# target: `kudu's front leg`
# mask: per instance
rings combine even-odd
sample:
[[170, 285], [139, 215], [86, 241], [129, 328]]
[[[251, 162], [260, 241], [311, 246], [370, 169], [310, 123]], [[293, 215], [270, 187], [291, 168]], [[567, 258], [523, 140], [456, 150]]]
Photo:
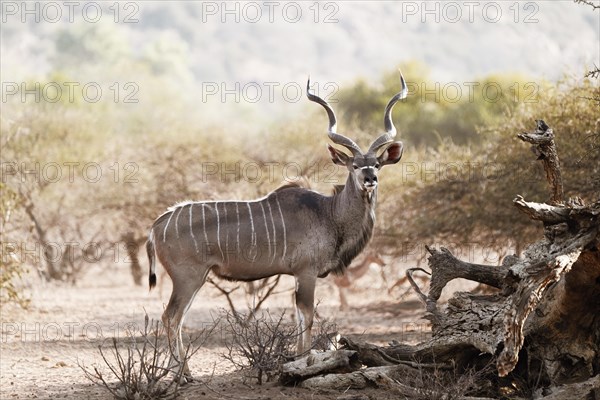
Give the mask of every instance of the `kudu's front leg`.
[[296, 301], [296, 308], [298, 320], [298, 342], [296, 351], [297, 355], [301, 355], [311, 350], [311, 331], [313, 323], [314, 311], [314, 296], [316, 281], [316, 277], [310, 276], [300, 276], [296, 278], [296, 289], [295, 293]]

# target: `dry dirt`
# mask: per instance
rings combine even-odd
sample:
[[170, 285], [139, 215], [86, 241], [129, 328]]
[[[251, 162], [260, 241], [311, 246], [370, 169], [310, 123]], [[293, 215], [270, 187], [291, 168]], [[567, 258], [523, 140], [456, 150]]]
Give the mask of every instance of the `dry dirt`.
[[[104, 365], [98, 351], [98, 345], [113, 336], [123, 337], [129, 323], [142, 327], [145, 313], [151, 318], [159, 319], [170, 292], [170, 282], [165, 283], [164, 300], [159, 297], [158, 291], [148, 292], [148, 288], [134, 286], [126, 266], [117, 266], [101, 271], [89, 270], [76, 286], [57, 283], [43, 283], [37, 278], [29, 278], [31, 303], [27, 311], [13, 305], [3, 305], [1, 314], [0, 399], [54, 399], [58, 398], [79, 399], [111, 399], [109, 392], [87, 380], [80, 366]], [[423, 320], [424, 310], [411, 294], [399, 299], [407, 288], [406, 284], [389, 294], [377, 268], [372, 269], [348, 294], [351, 310], [340, 312], [337, 290], [330, 279], [321, 279], [317, 288], [318, 310], [320, 317], [335, 323], [341, 334], [383, 345], [392, 339], [415, 343], [428, 337], [429, 325]], [[213, 338], [190, 359], [190, 365], [195, 381], [182, 388], [182, 398], [221, 399], [291, 399], [295, 398], [336, 399], [345, 393], [336, 392], [315, 392], [269, 383], [259, 386], [252, 382], [243, 383], [240, 372], [222, 358], [225, 348], [220, 338]], [[193, 332], [212, 322], [212, 316], [228, 306], [225, 298], [219, 295], [216, 289], [207, 284], [197, 296], [185, 322], [186, 331]], [[293, 315], [292, 300], [293, 280], [286, 277], [278, 287], [279, 293], [271, 297], [263, 306], [275, 313], [285, 310], [286, 315]], [[233, 298], [242, 310], [249, 299], [238, 289]], [[386, 393], [365, 391], [359, 393], [374, 398], [385, 398]]]

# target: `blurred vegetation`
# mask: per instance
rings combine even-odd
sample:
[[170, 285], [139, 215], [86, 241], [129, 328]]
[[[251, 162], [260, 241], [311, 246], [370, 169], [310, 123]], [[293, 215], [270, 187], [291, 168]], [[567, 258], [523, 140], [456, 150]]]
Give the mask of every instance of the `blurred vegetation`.
[[0, 181], [0, 191], [2, 194], [0, 197], [0, 247], [2, 251], [0, 262], [0, 303], [11, 302], [18, 303], [21, 307], [26, 308], [30, 299], [28, 299], [21, 289], [19, 280], [24, 272], [26, 272], [24, 263], [16, 257], [17, 251], [15, 244], [11, 239], [12, 237], [6, 228], [10, 223], [13, 212], [19, 208], [17, 193]]
[[[263, 196], [286, 180], [302, 178], [315, 190], [331, 194], [332, 185], [345, 183], [347, 171], [333, 165], [326, 154], [326, 116], [321, 109], [307, 103], [308, 114], [295, 121], [277, 121], [259, 133], [245, 136], [243, 132], [231, 132], [231, 127], [202, 123], [197, 104], [179, 96], [179, 88], [168, 86], [164, 72], [171, 67], [156, 64], [153, 55], [170, 41], [149, 44], [137, 59], [121, 59], [122, 45], [105, 67], [125, 76], [136, 75], [136, 82], [152, 82], [153, 88], [139, 103], [125, 104], [105, 98], [94, 104], [83, 101], [52, 101], [41, 92], [39, 101], [22, 103], [18, 95], [3, 104], [0, 138], [2, 146], [2, 292], [15, 299], [19, 274], [28, 266], [42, 277], [76, 283], [79, 276], [95, 265], [110, 269], [128, 263], [120, 243], [129, 232], [142, 242], [154, 219], [169, 206], [182, 200], [249, 199]], [[409, 85], [409, 98], [395, 107], [394, 117], [406, 150], [401, 164], [383, 169], [375, 245], [394, 255], [416, 257], [423, 255], [417, 249], [437, 241], [491, 246], [502, 253], [538, 239], [539, 230], [512, 207], [512, 200], [518, 193], [533, 201], [546, 201], [548, 193], [542, 167], [515, 134], [534, 128], [534, 119], [544, 119], [555, 131], [567, 195], [595, 201], [600, 193], [599, 126], [598, 105], [589, 99], [599, 97], [597, 79], [571, 80], [527, 88], [528, 79], [514, 75], [496, 75], [478, 79], [470, 97], [467, 85], [457, 83], [463, 91], [456, 102], [449, 90], [457, 85], [431, 82], [426, 67], [415, 62], [400, 66]], [[396, 69], [373, 84], [363, 80], [339, 93], [339, 102], [335, 104], [341, 131], [365, 146], [384, 129], [381, 119], [386, 102], [400, 88]], [[75, 82], [87, 67], [96, 70], [103, 67], [87, 61], [75, 68], [68, 68], [68, 43], [73, 42], [65, 32], [60, 42], [66, 56], [42, 82]], [[97, 51], [94, 38], [104, 32], [101, 26], [89, 28], [82, 43], [91, 61]], [[503, 94], [487, 94], [479, 88], [487, 86]], [[169, 51], [182, 53], [182, 48], [172, 44]], [[17, 252], [7, 250], [10, 243], [17, 245]], [[182, 86], [187, 81], [182, 70]], [[54, 180], [54, 170], [62, 175]]]
[[[407, 82], [409, 94], [406, 100], [395, 108], [394, 115], [397, 127], [404, 133], [404, 137], [414, 145], [423, 145], [437, 147], [448, 139], [459, 145], [480, 145], [489, 138], [480, 128], [497, 123], [506, 115], [510, 115], [520, 103], [538, 103], [540, 93], [547, 85], [541, 88], [539, 83], [517, 74], [497, 74], [461, 82], [436, 82], [431, 79], [426, 66], [418, 62], [411, 62], [399, 66]], [[358, 128], [364, 131], [381, 131], [383, 111], [388, 101], [400, 88], [398, 70], [383, 75], [378, 85], [370, 86], [363, 80], [359, 80], [354, 86], [340, 91], [339, 98], [339, 108], [346, 119], [353, 121]]]
[[[550, 193], [541, 162], [537, 161], [528, 144], [516, 138], [517, 133], [535, 130], [535, 119], [543, 119], [554, 130], [562, 171], [566, 198], [579, 196], [587, 202], [600, 200], [600, 116], [597, 103], [592, 100], [600, 94], [598, 81], [565, 79], [554, 87], [546, 88], [535, 103], [524, 103], [485, 128], [486, 141], [478, 145], [460, 146], [446, 138], [437, 148], [424, 151], [418, 162], [405, 161], [404, 170], [417, 177], [415, 185], [390, 186], [385, 179], [383, 199], [389, 199], [400, 193], [402, 200], [397, 203], [386, 202], [382, 211], [388, 217], [380, 219], [378, 240], [402, 254], [431, 243], [475, 245], [481, 249], [505, 254], [508, 249], [518, 254], [529, 244], [539, 239], [543, 229], [518, 212], [511, 202], [519, 194], [529, 201], [545, 202], [549, 200]], [[396, 171], [392, 181], [411, 180]], [[390, 219], [390, 214], [403, 217]]]

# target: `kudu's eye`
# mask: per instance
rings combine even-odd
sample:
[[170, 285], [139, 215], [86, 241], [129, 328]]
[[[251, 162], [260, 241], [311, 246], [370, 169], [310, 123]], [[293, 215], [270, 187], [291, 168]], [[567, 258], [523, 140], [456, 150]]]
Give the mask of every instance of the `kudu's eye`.
[[380, 164], [378, 163], [376, 163], [375, 166], [376, 169], [379, 169], [380, 168]]
[[354, 170], [357, 170], [359, 167], [357, 165], [353, 165]]

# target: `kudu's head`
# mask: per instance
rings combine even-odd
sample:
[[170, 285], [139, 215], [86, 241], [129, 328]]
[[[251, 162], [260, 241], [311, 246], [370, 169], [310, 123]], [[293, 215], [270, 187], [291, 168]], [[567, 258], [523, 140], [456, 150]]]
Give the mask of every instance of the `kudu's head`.
[[[377, 138], [370, 146], [367, 152], [363, 152], [353, 140], [336, 132], [337, 122], [332, 108], [326, 101], [310, 92], [310, 77], [307, 84], [307, 95], [310, 100], [319, 104], [325, 108], [329, 118], [328, 137], [336, 144], [343, 146], [351, 152], [351, 156], [327, 144], [333, 162], [338, 165], [345, 166], [355, 181], [357, 187], [366, 192], [371, 192], [376, 189], [378, 182], [377, 172], [385, 165], [397, 163], [402, 158], [403, 146], [402, 142], [393, 140], [396, 135], [396, 130], [392, 122], [391, 113], [394, 106], [399, 100], [406, 97], [408, 90], [402, 74], [400, 74], [402, 89], [390, 100], [385, 109], [384, 118], [385, 133]], [[377, 156], [377, 152], [383, 148], [384, 150]]]

